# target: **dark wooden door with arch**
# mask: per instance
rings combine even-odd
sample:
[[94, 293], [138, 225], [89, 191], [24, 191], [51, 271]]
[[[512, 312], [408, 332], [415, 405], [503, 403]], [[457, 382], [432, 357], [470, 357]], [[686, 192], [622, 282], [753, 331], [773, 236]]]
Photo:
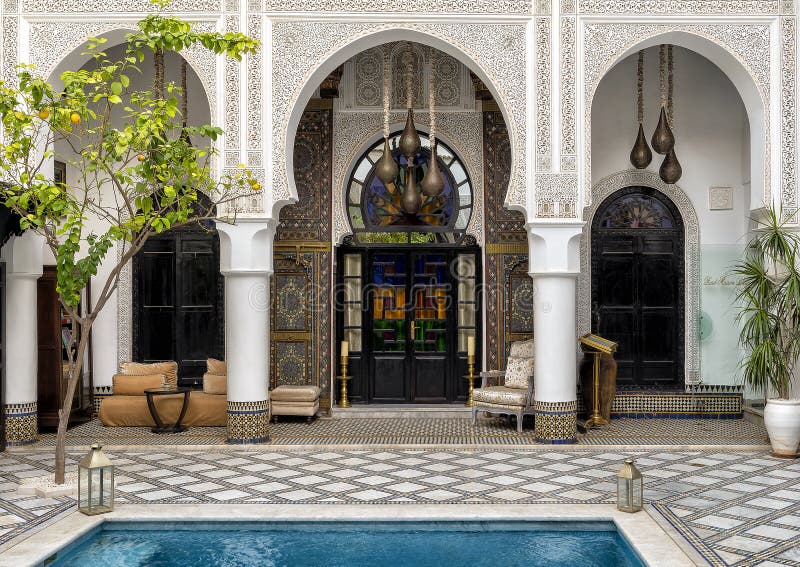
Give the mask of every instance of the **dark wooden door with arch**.
[[679, 210], [666, 195], [650, 187], [626, 187], [609, 196], [598, 208], [591, 227], [592, 303], [592, 331], [618, 342], [618, 386], [666, 388], [682, 387], [684, 380], [684, 271], [684, 226]]
[[181, 227], [150, 238], [133, 260], [133, 353], [135, 361], [146, 362], [173, 360], [178, 363], [178, 374], [180, 385], [201, 385], [207, 357], [224, 358], [224, 281], [220, 273], [219, 254], [219, 237], [215, 230], [198, 227]]

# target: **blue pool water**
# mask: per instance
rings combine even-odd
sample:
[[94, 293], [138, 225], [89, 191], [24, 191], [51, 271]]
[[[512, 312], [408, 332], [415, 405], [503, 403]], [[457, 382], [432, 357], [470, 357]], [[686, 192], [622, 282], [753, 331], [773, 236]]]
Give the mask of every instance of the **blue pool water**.
[[46, 562], [48, 566], [115, 567], [255, 566], [274, 567], [324, 566], [329, 567], [447, 567], [451, 566], [552, 567], [643, 567], [643, 563], [610, 522], [555, 523], [551, 522], [338, 522], [297, 523], [239, 522], [218, 523], [196, 522], [173, 523], [105, 522], [101, 528], [89, 534]]

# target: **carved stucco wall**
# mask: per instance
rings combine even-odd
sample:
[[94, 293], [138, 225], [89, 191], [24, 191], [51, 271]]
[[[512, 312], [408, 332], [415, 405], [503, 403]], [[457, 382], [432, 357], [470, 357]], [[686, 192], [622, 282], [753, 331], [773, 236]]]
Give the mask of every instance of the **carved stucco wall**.
[[[333, 130], [333, 201], [332, 238], [334, 243], [339, 243], [343, 237], [351, 232], [344, 201], [345, 187], [354, 164], [369, 144], [375, 141], [376, 133], [383, 132], [383, 113], [367, 112], [335, 112]], [[484, 240], [484, 213], [482, 188], [484, 183], [482, 158], [483, 154], [482, 121], [481, 112], [465, 113], [442, 113], [436, 115], [436, 130], [444, 142], [454, 150], [465, 164], [473, 186], [473, 208], [467, 232], [475, 237], [480, 245]], [[429, 117], [426, 112], [415, 113], [415, 124], [421, 131], [428, 132]], [[405, 113], [391, 112], [390, 125], [393, 131], [402, 128], [405, 118]]]
[[[419, 32], [446, 42], [468, 56], [490, 80], [508, 113], [514, 155], [512, 176], [506, 200], [521, 207], [526, 205], [525, 173], [526, 121], [526, 28], [524, 24], [428, 23], [398, 23], [394, 24], [292, 21], [274, 20], [272, 30], [272, 57], [281, 65], [275, 65], [272, 72], [273, 148], [285, 148], [290, 114], [298, 101], [300, 93], [312, 74], [333, 55], [355, 40], [383, 31], [403, 29]], [[273, 201], [289, 201], [291, 197], [286, 174], [286, 157], [282, 151], [275, 151], [272, 157]]]
[[677, 207], [683, 219], [685, 231], [684, 237], [685, 245], [685, 378], [687, 384], [696, 383], [700, 380], [700, 336], [699, 329], [700, 307], [700, 232], [696, 212], [688, 196], [678, 185], [664, 183], [656, 173], [640, 170], [628, 170], [605, 177], [592, 187], [592, 204], [584, 209], [583, 216], [585, 222], [581, 242], [581, 262], [577, 293], [577, 332], [579, 336], [591, 331], [591, 224], [598, 208], [606, 198], [619, 189], [631, 186], [642, 186], [654, 188], [666, 195]]

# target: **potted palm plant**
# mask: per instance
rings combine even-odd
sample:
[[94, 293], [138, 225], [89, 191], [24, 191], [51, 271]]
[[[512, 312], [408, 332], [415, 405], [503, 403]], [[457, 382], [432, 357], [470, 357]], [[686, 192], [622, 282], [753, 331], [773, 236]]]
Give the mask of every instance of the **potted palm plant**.
[[741, 325], [739, 343], [746, 350], [742, 363], [744, 382], [757, 391], [765, 393], [764, 421], [775, 456], [797, 457], [800, 440], [800, 399], [793, 395], [793, 380], [800, 355], [800, 255], [800, 234], [792, 230], [782, 218], [781, 211], [769, 206], [761, 218], [757, 219], [757, 227], [747, 246], [743, 260], [734, 267], [733, 272], [739, 281], [738, 306], [738, 319]]

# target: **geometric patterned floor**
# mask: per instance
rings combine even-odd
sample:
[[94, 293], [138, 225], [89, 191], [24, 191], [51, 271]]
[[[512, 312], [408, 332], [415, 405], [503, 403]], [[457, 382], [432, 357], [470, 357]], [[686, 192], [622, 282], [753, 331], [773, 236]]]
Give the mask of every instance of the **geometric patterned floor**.
[[[285, 421], [270, 425], [271, 446], [315, 445], [534, 445], [532, 423], [529, 418], [522, 433], [518, 433], [513, 423], [503, 418], [481, 419], [473, 427], [469, 418], [366, 418], [318, 419], [308, 425], [305, 420]], [[741, 419], [638, 419], [621, 418], [612, 420], [610, 427], [589, 431], [579, 435], [579, 445], [720, 445], [762, 446], [767, 444], [766, 432], [762, 427]], [[97, 440], [107, 445], [221, 445], [225, 443], [225, 427], [191, 427], [181, 434], [155, 435], [147, 427], [105, 427], [96, 420], [70, 429], [68, 433], [68, 445], [85, 447]], [[43, 434], [37, 446], [54, 446], [55, 434]]]
[[[645, 477], [646, 500], [651, 506], [648, 512], [663, 524], [672, 526], [694, 550], [692, 554], [711, 565], [800, 565], [800, 461], [773, 458], [765, 451], [680, 450], [671, 448], [610, 450], [599, 447], [499, 447], [476, 450], [438, 448], [349, 450], [345, 449], [268, 447], [241, 448], [222, 446], [217, 448], [133, 449], [107, 452], [117, 468], [117, 501], [130, 504], [233, 503], [274, 503], [291, 504], [392, 503], [404, 506], [431, 503], [527, 503], [609, 503], [614, 501], [615, 477], [625, 456], [634, 456]], [[47, 522], [71, 506], [71, 498], [44, 499], [18, 496], [13, 489], [20, 479], [51, 471], [52, 450], [44, 449], [10, 453], [0, 456], [0, 551], [9, 546], [12, 539]], [[71, 466], [85, 453], [73, 449], [69, 453]]]

